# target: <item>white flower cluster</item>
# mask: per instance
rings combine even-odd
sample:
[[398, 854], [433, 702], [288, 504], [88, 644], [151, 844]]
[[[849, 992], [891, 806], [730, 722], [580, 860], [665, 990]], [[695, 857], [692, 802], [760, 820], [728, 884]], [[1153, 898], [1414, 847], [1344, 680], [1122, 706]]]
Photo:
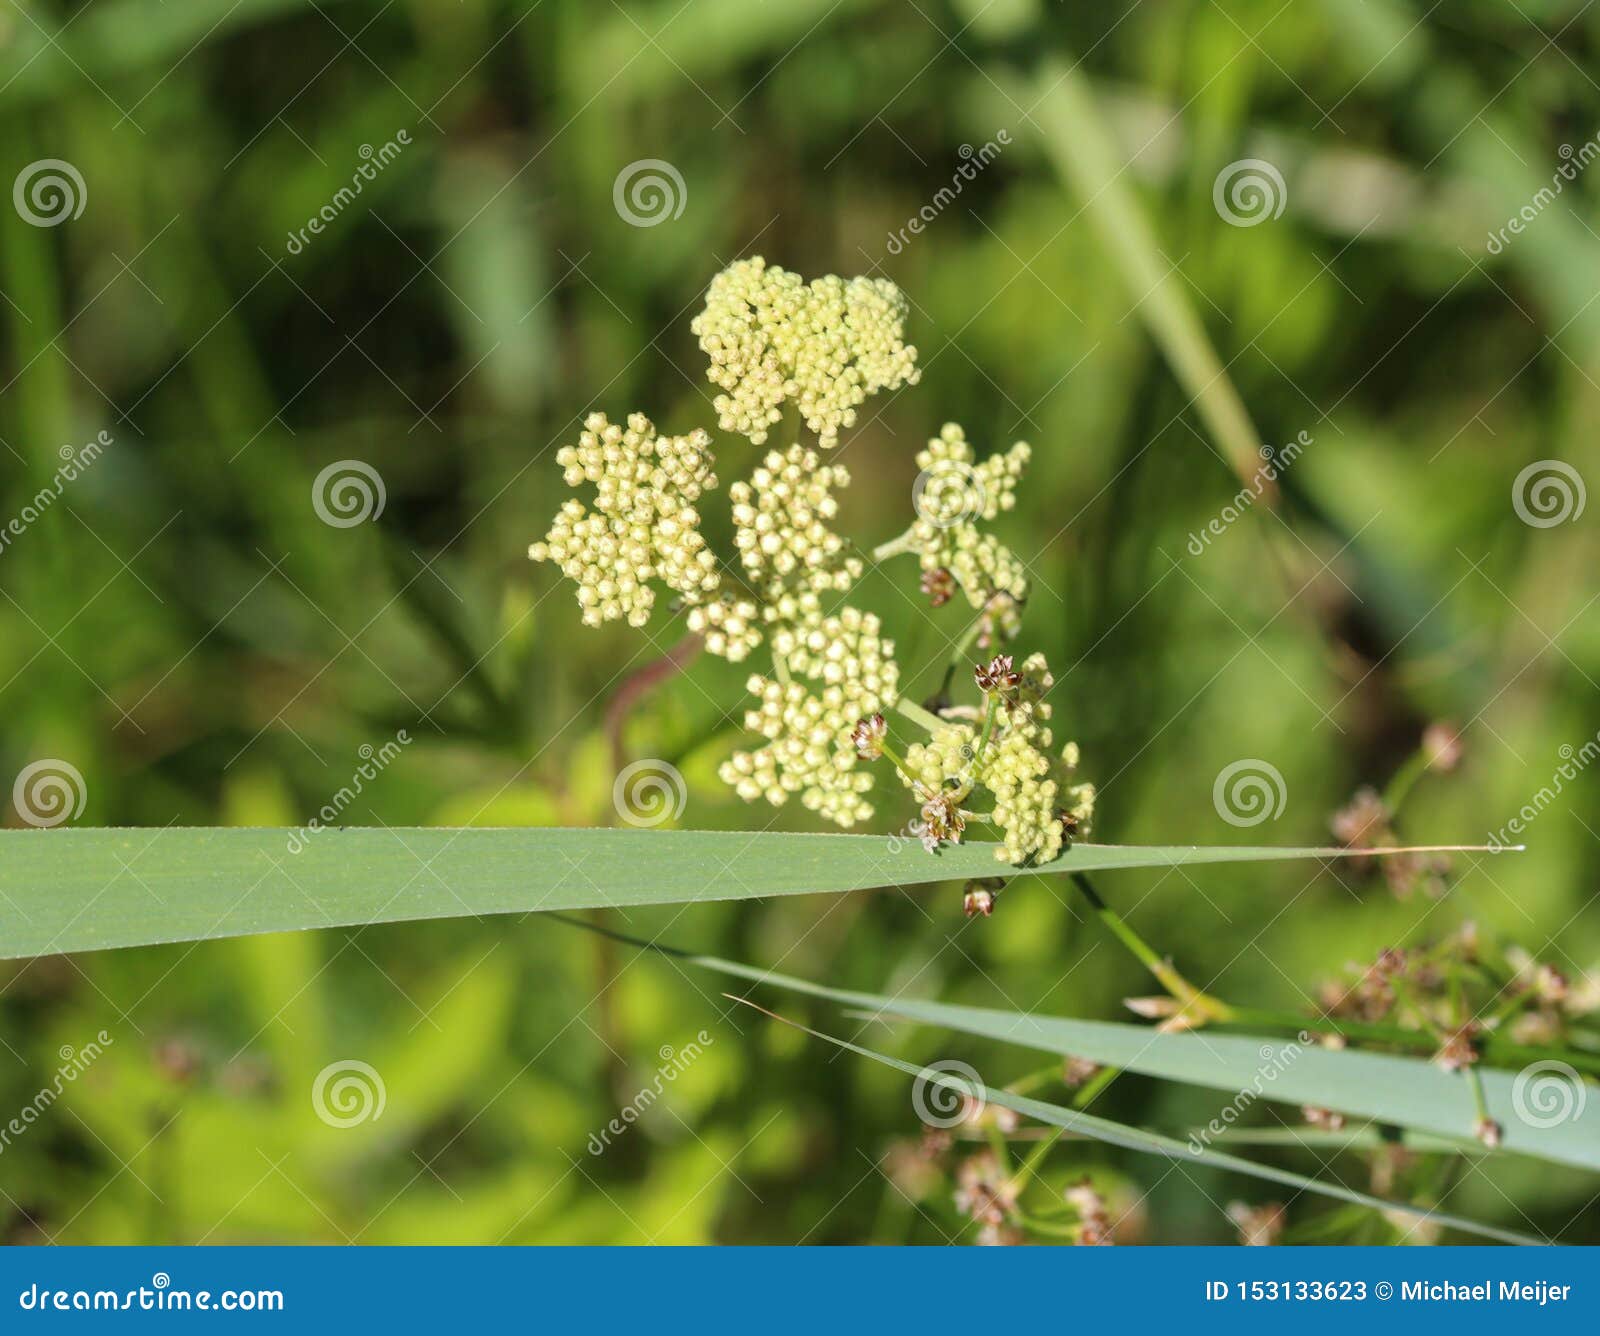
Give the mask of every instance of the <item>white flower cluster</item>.
[[752, 600], [725, 595], [708, 603], [693, 606], [688, 610], [687, 621], [689, 630], [704, 637], [706, 651], [735, 663], [745, 659], [761, 642], [762, 636], [758, 624], [762, 612]]
[[656, 597], [652, 582], [657, 580], [694, 602], [716, 591], [720, 582], [717, 560], [699, 532], [700, 516], [694, 505], [704, 491], [717, 486], [708, 434], [700, 429], [687, 436], [657, 437], [655, 426], [641, 414], [631, 414], [625, 430], [597, 411], [588, 417], [578, 447], [563, 447], [556, 456], [568, 486], [595, 485], [594, 511], [575, 500], [564, 502], [544, 540], [529, 546], [530, 559], [555, 562], [576, 585], [583, 623], [594, 626], [625, 616], [631, 626], [643, 626], [648, 619]]
[[[1005, 653], [975, 671], [983, 709], [948, 707], [938, 719], [904, 706], [927, 725], [928, 736], [895, 753], [884, 715], [898, 700], [898, 669], [877, 617], [840, 603], [863, 573], [864, 560], [833, 527], [849, 472], [824, 454], [870, 394], [917, 381], [916, 351], [902, 341], [906, 302], [895, 285], [880, 279], [827, 277], [810, 282], [757, 258], [736, 262], [714, 278], [693, 329], [707, 355], [721, 426], [761, 443], [790, 404], [818, 441], [769, 450], [749, 478], [730, 487], [731, 521], [740, 563], [726, 572], [703, 538], [698, 503], [717, 484], [707, 432], [665, 437], [640, 413], [620, 425], [592, 413], [578, 443], [557, 452], [568, 485], [593, 487], [592, 507], [569, 498], [529, 556], [556, 564], [575, 584], [584, 623], [647, 623], [662, 585], [674, 594], [709, 653], [740, 663], [766, 640], [773, 669], [747, 679], [756, 704], [744, 718], [765, 744], [732, 754], [718, 772], [740, 797], [780, 805], [796, 794], [807, 808], [846, 828], [870, 816], [873, 779], [857, 760], [887, 756], [918, 800], [923, 844], [958, 841], [973, 822], [993, 826], [1002, 839], [995, 856], [1013, 864], [1048, 862], [1071, 836], [1086, 834], [1094, 803], [1094, 786], [1072, 781], [1076, 746], [1051, 757], [1048, 666], [1037, 654], [1016, 671]], [[876, 558], [915, 553], [933, 607], [950, 600], [957, 586], [980, 615], [978, 644], [1015, 633], [1029, 583], [1022, 562], [980, 526], [1012, 509], [1031, 448], [1023, 441], [978, 463], [961, 426], [951, 423], [917, 455], [916, 517], [902, 535], [874, 549]], [[992, 812], [979, 812], [971, 795], [980, 785], [993, 796]], [[989, 912], [994, 899], [968, 896], [969, 912]]]
[[847, 555], [847, 543], [829, 527], [838, 510], [833, 490], [849, 485], [849, 474], [842, 465], [822, 465], [817, 452], [797, 444], [784, 452], [770, 451], [748, 482], [735, 483], [730, 489], [735, 537], [743, 565], [753, 584], [774, 600], [787, 590], [846, 592], [862, 571], [861, 559]]
[[854, 425], [857, 407], [872, 393], [917, 382], [916, 350], [902, 341], [906, 304], [903, 294], [889, 280], [829, 276], [806, 283], [799, 276], [755, 257], [735, 262], [716, 276], [708, 290], [705, 308], [690, 325], [709, 361], [708, 378], [723, 391], [715, 400], [721, 427], [762, 444], [786, 402], [794, 402], [807, 426], [827, 448], [836, 444], [839, 431]]
[[798, 792], [805, 807], [846, 828], [873, 814], [864, 794], [872, 787], [872, 775], [856, 769], [857, 755], [849, 737], [858, 720], [889, 708], [896, 697], [898, 676], [891, 642], [882, 639], [877, 617], [846, 606], [836, 616], [818, 617], [807, 624], [781, 627], [772, 637], [773, 650], [790, 675], [788, 682], [754, 673], [746, 684], [760, 705], [746, 714], [746, 726], [769, 740], [755, 752], [736, 752], [718, 773], [746, 801], [762, 798], [777, 806]]
[[973, 607], [982, 609], [1001, 593], [1020, 604], [1028, 594], [1026, 569], [1007, 547], [978, 527], [980, 521], [989, 521], [1015, 506], [1015, 489], [1031, 456], [1031, 446], [1018, 441], [1007, 452], [991, 454], [982, 464], [976, 464], [974, 452], [960, 425], [948, 422], [915, 458], [926, 482], [918, 496], [918, 516], [909, 530], [908, 545], [918, 553], [923, 571], [948, 570]]

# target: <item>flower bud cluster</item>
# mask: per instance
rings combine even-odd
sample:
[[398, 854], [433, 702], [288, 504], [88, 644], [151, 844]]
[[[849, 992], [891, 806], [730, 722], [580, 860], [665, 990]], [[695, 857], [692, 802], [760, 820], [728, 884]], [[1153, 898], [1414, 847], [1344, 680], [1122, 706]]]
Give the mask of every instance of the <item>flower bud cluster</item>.
[[735, 262], [716, 276], [708, 290], [705, 307], [690, 325], [709, 361], [708, 378], [723, 391], [715, 400], [720, 426], [762, 444], [786, 401], [795, 403], [805, 424], [826, 448], [836, 445], [839, 431], [854, 425], [857, 408], [870, 393], [917, 382], [916, 350], [903, 342], [906, 300], [897, 287], [885, 279], [826, 277], [809, 282], [758, 257]]
[[569, 486], [594, 485], [594, 511], [575, 499], [564, 502], [544, 540], [529, 546], [530, 559], [553, 562], [575, 583], [584, 623], [593, 626], [625, 617], [631, 626], [646, 624], [656, 597], [655, 580], [694, 602], [714, 592], [720, 584], [718, 561], [699, 531], [700, 517], [695, 505], [704, 491], [717, 486], [708, 434], [698, 430], [686, 436], [658, 437], [655, 426], [641, 414], [631, 414], [625, 429], [598, 412], [589, 415], [577, 447], [563, 447], [556, 456]]
[[908, 532], [908, 545], [917, 552], [924, 573], [947, 571], [973, 607], [984, 608], [1000, 593], [1019, 603], [1027, 597], [1028, 582], [1025, 568], [1009, 549], [978, 526], [1015, 506], [1015, 489], [1031, 456], [1031, 446], [1019, 441], [1006, 452], [992, 454], [979, 465], [960, 425], [949, 422], [916, 458], [924, 481], [918, 496], [918, 516]]
[[1077, 747], [1068, 743], [1058, 765], [1051, 760], [1050, 705], [1043, 698], [1054, 683], [1043, 654], [1033, 654], [1015, 671], [1008, 655], [977, 668], [975, 678], [989, 697], [995, 725], [984, 733], [964, 722], [946, 722], [932, 731], [928, 741], [907, 746], [900, 778], [924, 801], [923, 815], [938, 836], [940, 828], [929, 816], [928, 804], [942, 804], [961, 819], [944, 822], [945, 838], [958, 839], [970, 813], [961, 806], [979, 785], [993, 794], [994, 808], [988, 819], [1001, 831], [1002, 843], [996, 858], [1016, 865], [1049, 861], [1059, 854], [1068, 835], [1086, 835], [1093, 814], [1094, 786], [1066, 783], [1062, 774], [1076, 766]]
[[797, 793], [806, 807], [846, 828], [871, 815], [873, 809], [864, 796], [873, 784], [871, 774], [856, 768], [858, 753], [853, 738], [860, 720], [883, 712], [896, 699], [898, 676], [891, 642], [881, 639], [878, 618], [847, 606], [835, 616], [818, 617], [803, 625], [781, 627], [772, 637], [773, 651], [789, 675], [788, 681], [753, 673], [746, 686], [759, 702], [746, 716], [746, 726], [769, 740], [755, 752], [735, 752], [718, 773], [747, 802], [761, 797], [778, 806]]
[[753, 584], [772, 599], [789, 590], [846, 592], [862, 571], [861, 559], [847, 554], [847, 542], [829, 527], [839, 509], [833, 490], [849, 486], [849, 473], [841, 465], [822, 465], [817, 451], [796, 444], [784, 452], [770, 451], [748, 482], [735, 483], [730, 489], [735, 538], [743, 566]]

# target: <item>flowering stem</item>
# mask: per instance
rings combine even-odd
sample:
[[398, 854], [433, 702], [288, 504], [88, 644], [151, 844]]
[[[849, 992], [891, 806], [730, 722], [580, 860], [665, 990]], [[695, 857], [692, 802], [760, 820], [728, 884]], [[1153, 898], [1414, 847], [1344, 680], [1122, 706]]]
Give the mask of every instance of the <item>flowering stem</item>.
[[[1474, 1105], [1475, 1115], [1477, 1120], [1476, 1129], [1480, 1135], [1484, 1135], [1483, 1129], [1492, 1129], [1494, 1125], [1488, 1111], [1481, 1075], [1475, 1060], [1466, 1065], [1466, 1073]], [[1460, 970], [1453, 970], [1451, 974], [1451, 991], [1456, 1025], [1464, 1026], [1467, 1019], [1467, 1010]]]
[[987, 709], [981, 733], [974, 752], [973, 763], [975, 767], [984, 757], [987, 745], [991, 737], [998, 710], [998, 695], [990, 694], [987, 700]]
[[882, 754], [892, 763], [907, 785], [915, 792], [920, 793], [921, 791], [904, 760], [885, 739], [879, 744]]
[[1065, 1133], [1065, 1128], [1057, 1127], [1032, 1150], [1013, 1176], [1010, 1183], [1011, 1195], [1017, 1198], [1040, 1167], [1048, 1153]]
[[1390, 780], [1383, 793], [1382, 800], [1391, 815], [1397, 815], [1400, 807], [1418, 778], [1428, 769], [1432, 758], [1426, 746], [1419, 746]]
[[911, 546], [911, 531], [909, 527], [904, 533], [873, 548], [870, 555], [874, 562], [880, 562], [889, 558], [907, 553], [913, 550]]
[[626, 762], [623, 732], [632, 708], [650, 691], [676, 675], [695, 659], [704, 647], [704, 640], [699, 634], [690, 632], [659, 657], [640, 668], [623, 681], [609, 701], [605, 713], [605, 725], [614, 769], [620, 771]]
[[1159, 956], [1099, 895], [1086, 875], [1074, 872], [1071, 878], [1102, 922], [1151, 973], [1166, 990], [1194, 1019], [1223, 1021], [1233, 1019], [1235, 1013], [1231, 1006], [1205, 993], [1190, 983], [1178, 972], [1169, 959]]
[[1121, 1068], [1103, 1067], [1090, 1078], [1074, 1097], [1072, 1104], [1075, 1109], [1086, 1109], [1121, 1073]]
[[930, 734], [944, 726], [942, 721], [934, 714], [906, 698], [902, 697], [896, 700], [895, 708], [906, 717], [926, 729]]
[[948, 661], [938, 695], [939, 700], [946, 698], [956, 673], [964, 664], [981, 633], [985, 618], [993, 601], [992, 595], [973, 619], [957, 642]]
[[1034, 1216], [1025, 1215], [1018, 1212], [1017, 1221], [1030, 1231], [1056, 1237], [1076, 1239], [1081, 1234], [1081, 1226], [1076, 1224], [1071, 1225], [1044, 1220]]

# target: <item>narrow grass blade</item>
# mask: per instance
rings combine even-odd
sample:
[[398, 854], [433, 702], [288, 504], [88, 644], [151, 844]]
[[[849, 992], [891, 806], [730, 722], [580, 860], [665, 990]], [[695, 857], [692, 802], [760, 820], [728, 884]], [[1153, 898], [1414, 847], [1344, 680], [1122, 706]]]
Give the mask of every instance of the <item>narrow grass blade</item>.
[[1209, 430], [1220, 452], [1244, 484], [1257, 487], [1264, 502], [1274, 504], [1278, 493], [1270, 474], [1263, 472], [1262, 439], [1184, 289], [1182, 278], [1164, 255], [1134, 192], [1114, 139], [1104, 125], [1094, 94], [1080, 65], [1048, 60], [1041, 70], [1035, 94], [1020, 90], [1034, 108], [1030, 121], [1039, 126], [1046, 151], [1077, 194], [1115, 264], [1120, 269], [1138, 311]]
[[[725, 974], [770, 984], [901, 1019], [1064, 1056], [1075, 1056], [1153, 1077], [1219, 1090], [1227, 1096], [1217, 1109], [1261, 1100], [1333, 1109], [1355, 1117], [1453, 1139], [1471, 1138], [1476, 1117], [1467, 1078], [1420, 1059], [1233, 1034], [1166, 1033], [1142, 1026], [1034, 1015], [840, 990], [710, 957], [690, 956], [694, 962]], [[1480, 1070], [1489, 1115], [1503, 1126], [1503, 1149], [1568, 1166], [1600, 1171], [1600, 1095], [1571, 1070], [1552, 1063], [1526, 1073]]]
[[[168, 828], [158, 829], [87, 828], [0, 832], [0, 959], [266, 932], [449, 917], [682, 903], [907, 886], [978, 876], [1012, 876], [1020, 870], [996, 861], [994, 844], [958, 845], [931, 856], [913, 841], [866, 835], [563, 829], [324, 828], [313, 833], [273, 828]], [[1342, 857], [1349, 851], [1317, 848], [1076, 846], [1035, 873]]]
[[975, 1096], [1035, 1120], [1122, 1148], [1182, 1163], [1203, 1164], [1389, 1213], [1396, 1213], [1506, 1243], [1536, 1246], [1544, 1240], [1407, 1203], [1386, 1199], [1204, 1147], [1193, 1147], [1176, 1139], [1000, 1089], [973, 1090], [967, 1081], [942, 1070], [926, 1069], [836, 1037], [796, 1025], [807, 1033], [837, 1047], [965, 1096]]

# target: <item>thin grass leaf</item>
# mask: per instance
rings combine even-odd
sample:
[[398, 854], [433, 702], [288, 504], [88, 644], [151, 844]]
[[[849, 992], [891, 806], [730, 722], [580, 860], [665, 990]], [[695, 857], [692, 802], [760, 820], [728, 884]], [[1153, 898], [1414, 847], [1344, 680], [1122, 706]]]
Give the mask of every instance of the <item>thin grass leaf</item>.
[[1492, 1153], [1480, 1141], [1446, 1138], [1396, 1129], [1388, 1133], [1373, 1124], [1362, 1127], [1336, 1130], [1310, 1127], [1227, 1128], [1211, 1137], [1212, 1143], [1236, 1146], [1257, 1146], [1290, 1149], [1371, 1151], [1397, 1146], [1420, 1153], [1463, 1155], [1480, 1159]]
[[1269, 475], [1262, 473], [1261, 437], [1190, 301], [1180, 275], [1167, 260], [1134, 193], [1114, 139], [1104, 125], [1093, 90], [1080, 66], [1055, 60], [1045, 62], [1038, 79], [1039, 92], [1027, 95], [1048, 154], [1077, 195], [1137, 303], [1137, 310], [1209, 430], [1219, 450], [1243, 483], [1260, 487], [1263, 501], [1274, 504], [1278, 492]]
[[[917, 843], [864, 835], [568, 829], [325, 828], [312, 833], [275, 828], [168, 828], [160, 829], [86, 828], [0, 832], [0, 959], [280, 931], [424, 919], [713, 901], [917, 885], [976, 876], [1013, 876], [1021, 870], [996, 861], [994, 844], [958, 844], [930, 857]], [[1343, 849], [1078, 845], [1032, 873], [1346, 857]]]
[[[1476, 1116], [1466, 1074], [1446, 1072], [1427, 1060], [1347, 1049], [1331, 1050], [1264, 1037], [1211, 1033], [1168, 1033], [1128, 1024], [1047, 1017], [836, 989], [706, 956], [689, 956], [693, 962], [722, 973], [804, 993], [889, 1016], [1063, 1056], [1079, 1057], [1145, 1075], [1225, 1092], [1229, 1104], [1244, 1091], [1255, 1100], [1329, 1108], [1359, 1118], [1457, 1140], [1471, 1137]], [[1600, 1098], [1588, 1099], [1588, 1090], [1553, 1069], [1524, 1078], [1521, 1073], [1482, 1069], [1480, 1073], [1489, 1115], [1503, 1127], [1502, 1149], [1569, 1166], [1600, 1170]], [[1519, 1115], [1519, 1107], [1542, 1120], [1561, 1106], [1537, 1104], [1531, 1079], [1563, 1083], [1545, 1087], [1545, 1094], [1567, 1100], [1567, 1117], [1543, 1127]]]
[[1007, 1108], [1021, 1115], [1125, 1149], [1181, 1163], [1203, 1164], [1388, 1213], [1396, 1213], [1502, 1242], [1535, 1246], [1544, 1240], [1404, 1202], [1389, 1200], [1208, 1148], [1195, 1148], [1170, 1137], [999, 1089], [974, 1090], [968, 1082], [948, 1072], [918, 1066], [779, 1017], [782, 1021], [840, 1048], [954, 1092]]

